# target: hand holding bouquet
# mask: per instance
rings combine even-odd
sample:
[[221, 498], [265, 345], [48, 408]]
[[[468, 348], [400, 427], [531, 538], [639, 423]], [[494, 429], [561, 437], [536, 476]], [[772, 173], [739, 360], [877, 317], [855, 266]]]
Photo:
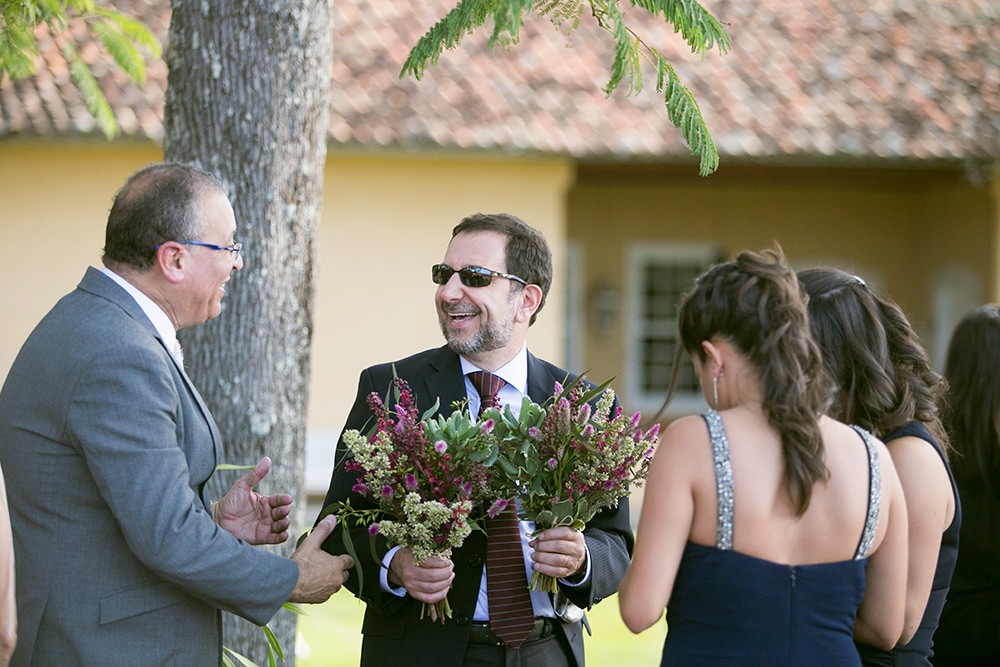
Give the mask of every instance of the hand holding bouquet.
[[[367, 437], [354, 430], [344, 432], [344, 442], [352, 457], [344, 466], [360, 475], [352, 490], [375, 503], [377, 509], [361, 510], [339, 502], [326, 510], [338, 514], [338, 519], [368, 524], [371, 537], [381, 533], [391, 545], [411, 549], [416, 565], [430, 558], [449, 559], [453, 548], [458, 547], [476, 526], [481, 508], [491, 500], [489, 489], [491, 476], [489, 467], [496, 458], [496, 447], [462, 411], [432, 419], [418, 415], [415, 400], [405, 381], [398, 379], [393, 383], [396, 397], [395, 409], [390, 411], [375, 392], [367, 399], [377, 421], [374, 432]], [[445, 597], [439, 602], [424, 606], [431, 618], [443, 622], [452, 612]], [[349, 531], [344, 530], [345, 545], [357, 563], [358, 559], [350, 542]], [[428, 413], [437, 411], [437, 404]]]
[[[535, 521], [535, 535], [555, 526], [567, 526], [580, 530], [601, 509], [617, 505], [618, 499], [629, 495], [631, 485], [640, 486], [646, 475], [659, 429], [658, 423], [644, 433], [639, 428], [640, 413], [627, 417], [619, 406], [611, 415], [616, 395], [606, 384], [589, 390], [581, 376], [564, 387], [557, 382], [548, 410], [525, 398], [517, 417], [510, 408], [487, 410], [483, 416], [499, 449], [495, 470], [503, 476], [499, 486], [507, 488], [510, 496], [518, 495], [520, 518]], [[533, 590], [556, 592], [556, 580], [535, 571], [530, 586]], [[600, 396], [593, 410], [588, 401]]]

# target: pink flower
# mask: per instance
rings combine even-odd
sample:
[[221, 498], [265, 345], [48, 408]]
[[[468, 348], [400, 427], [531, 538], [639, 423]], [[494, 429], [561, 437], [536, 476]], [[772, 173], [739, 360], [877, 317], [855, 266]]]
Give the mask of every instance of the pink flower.
[[592, 424], [588, 424], [582, 429], [582, 434], [585, 438], [589, 438], [593, 435], [595, 430]]
[[648, 440], [652, 440], [656, 438], [658, 434], [660, 427], [660, 423], [655, 423], [645, 434], [643, 437]]
[[641, 419], [641, 415], [640, 412], [636, 412], [632, 417], [630, 423], [630, 428], [633, 429], [637, 428]]
[[547, 465], [548, 469], [552, 470], [556, 468], [558, 464], [558, 461], [553, 457], [548, 460]]
[[585, 403], [579, 410], [577, 416], [577, 423], [582, 426], [586, 424], [590, 420], [591, 409], [590, 405]]
[[557, 381], [554, 385], [554, 395], [558, 395], [557, 396], [562, 394], [564, 390], [563, 385]]
[[413, 490], [418, 487], [418, 483], [415, 477], [412, 473], [408, 473], [405, 478], [405, 484], [408, 489]]
[[352, 492], [360, 494], [363, 494], [367, 493], [368, 489], [364, 483], [358, 482], [352, 488]]
[[370, 536], [374, 536], [378, 534], [380, 530], [379, 524], [373, 522], [368, 528], [368, 532]]
[[447, 443], [442, 440], [437, 440], [434, 445], [435, 450], [440, 454], [444, 454], [447, 450]]
[[393, 495], [393, 491], [392, 486], [386, 485], [382, 487], [381, 493], [383, 498], [389, 500]]
[[538, 439], [536, 438], [538, 438], [540, 434], [540, 430], [536, 427], [529, 427], [528, 431], [528, 435], [532, 438]]
[[488, 518], [494, 518], [506, 510], [509, 503], [508, 499], [497, 499], [487, 511]]
[[491, 433], [495, 426], [495, 423], [493, 419], [488, 419], [480, 424], [481, 431], [485, 434]]

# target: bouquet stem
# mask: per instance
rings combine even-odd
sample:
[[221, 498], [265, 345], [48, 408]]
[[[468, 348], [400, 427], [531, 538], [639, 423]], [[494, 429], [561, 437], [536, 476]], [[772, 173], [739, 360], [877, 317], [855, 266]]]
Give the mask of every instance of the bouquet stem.
[[529, 590], [551, 593], [554, 594], [558, 592], [558, 586], [555, 578], [549, 575], [534, 571], [529, 584]]
[[423, 619], [427, 614], [433, 622], [439, 622], [443, 625], [445, 622], [445, 618], [452, 618], [452, 610], [446, 596], [444, 599], [434, 603], [422, 603], [422, 606], [420, 618]]

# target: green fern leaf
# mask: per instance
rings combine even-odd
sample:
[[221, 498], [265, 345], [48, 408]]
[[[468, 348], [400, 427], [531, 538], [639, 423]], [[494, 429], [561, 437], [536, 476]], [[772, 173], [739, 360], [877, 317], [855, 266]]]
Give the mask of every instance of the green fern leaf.
[[121, 131], [107, 100], [91, 71], [88, 65], [84, 62], [75, 46], [68, 43], [64, 48], [63, 54], [69, 66], [71, 77], [79, 90], [91, 114], [108, 140], [115, 138]]
[[9, 77], [14, 80], [31, 76], [35, 71], [35, 60], [37, 53], [32, 31], [24, 24], [18, 24], [8, 23], [5, 30], [0, 31], [0, 74], [6, 71]]
[[[657, 91], [663, 93], [669, 118], [673, 124], [679, 128], [686, 143], [691, 150], [691, 155], [697, 155], [700, 160], [699, 170], [702, 177], [712, 173], [718, 168], [719, 160], [717, 149], [705, 123], [699, 107], [693, 95], [680, 81], [674, 69], [661, 57], [657, 54], [657, 68], [659, 73]], [[665, 83], [661, 87], [658, 83], [661, 78]]]
[[724, 55], [731, 47], [731, 39], [721, 22], [694, 0], [629, 0], [633, 5], [643, 8], [655, 15], [661, 16], [673, 25], [675, 33], [680, 32], [694, 53], [704, 55], [709, 50], [716, 48]]
[[134, 45], [111, 23], [100, 22], [93, 25], [93, 31], [117, 63], [132, 81], [140, 84], [145, 82], [146, 73], [144, 60]]
[[108, 21], [113, 22], [132, 43], [138, 47], [145, 48], [153, 58], [160, 58], [162, 54], [162, 44], [154, 32], [141, 22], [131, 17], [116, 11], [102, 8], [98, 8], [96, 14]]

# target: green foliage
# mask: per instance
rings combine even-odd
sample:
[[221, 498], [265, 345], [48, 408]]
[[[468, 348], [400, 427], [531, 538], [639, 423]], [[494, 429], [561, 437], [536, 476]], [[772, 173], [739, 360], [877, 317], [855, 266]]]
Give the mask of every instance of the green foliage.
[[140, 22], [117, 11], [97, 6], [94, 0], [0, 0], [0, 78], [5, 72], [13, 80], [30, 76], [35, 73], [38, 54], [35, 39], [38, 30], [48, 31], [61, 47], [73, 81], [105, 136], [110, 140], [120, 133], [120, 128], [106, 98], [67, 27], [70, 20], [84, 20], [92, 33], [133, 82], [142, 84], [145, 80], [145, 53], [154, 58], [161, 58], [162, 48], [155, 34]]
[[[643, 58], [653, 65], [657, 73], [657, 92], [662, 93], [670, 121], [680, 130], [692, 154], [700, 157], [700, 175], [708, 175], [718, 168], [719, 156], [694, 96], [681, 82], [674, 69], [655, 48], [649, 45], [630, 28], [620, 6], [621, 0], [587, 0], [592, 16], [600, 27], [612, 35], [615, 41], [615, 53], [605, 94], [610, 95], [627, 78], [629, 94], [640, 91], [643, 85], [641, 66]], [[583, 0], [497, 0], [461, 0], [455, 8], [439, 21], [415, 44], [403, 66], [400, 77], [411, 74], [419, 80], [429, 66], [435, 65], [444, 50], [456, 48], [463, 37], [485, 24], [491, 17], [495, 25], [487, 44], [491, 50], [498, 44], [507, 47], [518, 42], [525, 15], [533, 11], [540, 16], [547, 16], [557, 28], [565, 28], [570, 32], [579, 26], [585, 7]], [[730, 37], [721, 22], [694, 0], [628, 0], [631, 6], [638, 7], [664, 19], [685, 39], [692, 52], [703, 56], [713, 48], [724, 54], [730, 49]]]

